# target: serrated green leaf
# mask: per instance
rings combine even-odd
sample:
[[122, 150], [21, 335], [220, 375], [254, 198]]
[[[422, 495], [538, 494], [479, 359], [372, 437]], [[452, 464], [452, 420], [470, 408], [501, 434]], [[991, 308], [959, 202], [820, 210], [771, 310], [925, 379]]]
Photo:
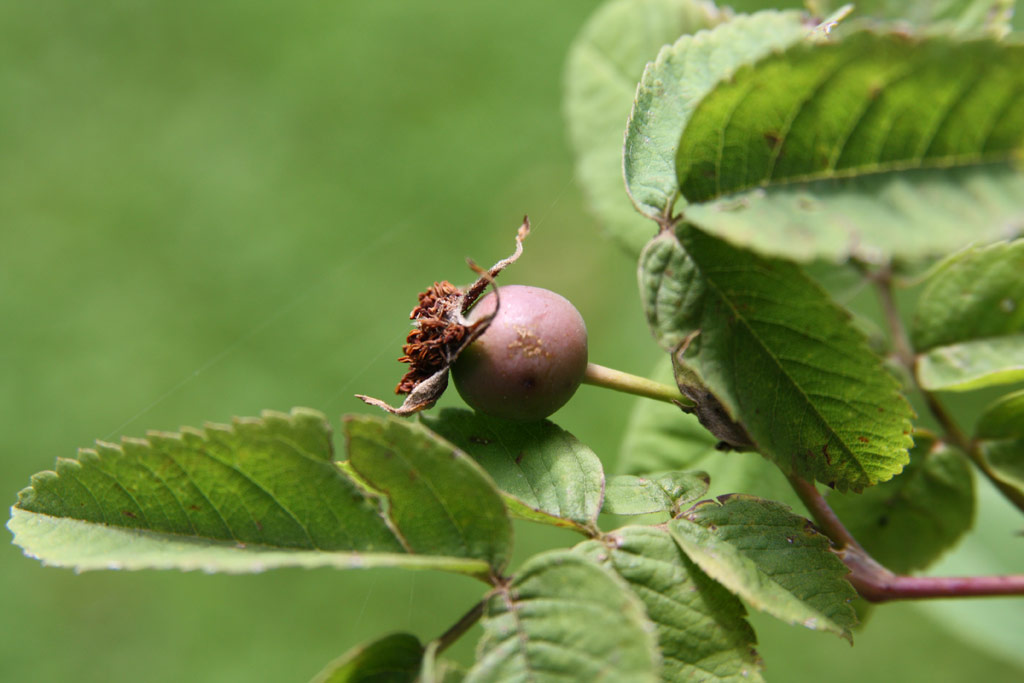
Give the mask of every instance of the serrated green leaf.
[[794, 183], [749, 191], [685, 208], [687, 219], [707, 231], [765, 254], [803, 261], [822, 258], [841, 263], [853, 255], [874, 261], [892, 254], [915, 259], [945, 255], [971, 241], [992, 241], [1018, 232], [1024, 223], [1024, 175], [1010, 165], [1002, 163], [947, 169], [919, 169], [857, 177]]
[[973, 472], [970, 464], [963, 455], [935, 442], [934, 438], [917, 437], [909, 463], [902, 473], [890, 481], [859, 494], [829, 494], [828, 502], [850, 532], [874, 558], [894, 572], [905, 573], [927, 567], [957, 542], [973, 525], [975, 504]]
[[379, 498], [354, 484], [334, 463], [329, 427], [322, 413], [297, 407], [290, 415], [268, 411], [259, 418], [236, 419], [232, 425], [208, 425], [204, 430], [184, 429], [181, 434], [150, 433], [146, 439], [125, 439], [121, 445], [98, 443], [97, 448], [82, 450], [78, 460], [58, 459], [57, 471], [39, 473], [21, 494], [8, 525], [26, 554], [52, 566], [72, 567], [78, 570], [150, 568], [234, 572], [252, 572], [281, 567], [314, 567], [359, 568], [383, 566], [452, 571], [484, 578], [491, 572], [486, 562], [474, 558], [410, 555], [385, 520]]
[[986, 40], [963, 42], [944, 37], [916, 40], [904, 34], [881, 34], [864, 31], [835, 42], [802, 42], [740, 70], [701, 101], [682, 133], [677, 154], [677, 172], [682, 195], [692, 204], [753, 188], [788, 182], [814, 180], [927, 167], [954, 167], [994, 161], [1011, 161], [1024, 142], [1024, 121], [1016, 114], [1024, 99], [1024, 73], [1019, 67], [1024, 57], [1024, 45]]
[[109, 526], [284, 548], [399, 552], [403, 550], [380, 515], [378, 504], [363, 494], [333, 465], [329, 426], [321, 413], [306, 409], [294, 409], [290, 415], [268, 411], [260, 418], [235, 419], [232, 425], [207, 425], [204, 430], [185, 429], [180, 433], [149, 433], [145, 439], [124, 439], [121, 445], [98, 442], [95, 449], [82, 449], [77, 460], [58, 459], [56, 472], [44, 472], [33, 477], [32, 486], [19, 493], [17, 508], [53, 517], [77, 519]]
[[699, 102], [720, 83], [728, 80], [740, 68], [806, 39], [811, 33], [802, 13], [767, 11], [748, 16], [739, 16], [708, 31], [681, 38], [671, 46], [662, 49], [656, 60], [645, 69], [627, 126], [623, 162], [627, 190], [639, 211], [652, 218], [662, 217], [671, 211], [679, 194], [675, 160], [682, 133]]
[[[967, 33], [980, 30], [990, 30], [1000, 34], [1009, 30], [1009, 23], [1013, 13], [1014, 0], [950, 0], [917, 2], [902, 0], [862, 0], [856, 3], [854, 19], [867, 17], [902, 21], [917, 27], [929, 27], [933, 30], [948, 33]], [[842, 0], [811, 0], [807, 3], [817, 14], [826, 15], [849, 3]]]
[[621, 475], [609, 478], [607, 482], [602, 512], [620, 515], [639, 515], [663, 512], [668, 512], [672, 515], [679, 511], [680, 506], [698, 499], [707, 492], [710, 481], [708, 475], [702, 472], [667, 472], [646, 477], [640, 477], [629, 475]]
[[761, 681], [761, 663], [754, 648], [757, 639], [745, 618], [746, 612], [739, 600], [720, 584], [712, 580], [681, 551], [667, 532], [660, 528], [635, 526], [622, 528], [611, 534], [603, 541], [587, 541], [574, 550], [613, 570], [629, 584], [635, 594], [644, 602], [648, 617], [656, 625], [663, 659], [662, 679], [666, 681]]
[[[621, 471], [637, 475], [645, 475], [677, 469], [700, 469], [710, 476], [710, 494], [715, 496], [728, 493], [748, 493], [764, 498], [785, 502], [795, 509], [802, 510], [802, 504], [778, 467], [757, 453], [724, 452], [715, 448], [717, 441], [698, 421], [695, 416], [683, 413], [675, 406], [638, 398], [631, 414], [623, 440], [618, 463]], [[651, 377], [657, 381], [664, 383], [675, 381], [670, 358], [661, 359]]]
[[648, 322], [665, 350], [674, 351], [688, 340], [683, 353], [675, 356], [724, 406], [745, 428], [760, 450], [786, 472], [821, 481], [841, 490], [858, 490], [891, 478], [908, 460], [911, 409], [899, 392], [899, 387], [843, 311], [790, 262], [762, 257], [736, 248], [684, 224], [673, 234], [665, 233], [649, 244], [641, 260], [640, 281]]
[[350, 464], [368, 484], [385, 495], [390, 503], [387, 514], [394, 528], [411, 552], [483, 559], [498, 571], [508, 563], [512, 542], [512, 528], [499, 492], [490, 477], [466, 454], [421, 425], [389, 417], [347, 416], [343, 425]]
[[916, 371], [919, 382], [924, 389], [936, 391], [969, 391], [991, 386], [1010, 384], [1024, 380], [1024, 333], [995, 338], [966, 342], [939, 347], [926, 352], [918, 357]]
[[447, 439], [474, 458], [490, 475], [505, 495], [511, 515], [533, 521], [585, 530], [594, 528], [603, 497], [604, 483], [603, 467], [597, 455], [569, 433], [548, 421], [528, 423], [500, 420], [462, 409], [443, 409], [439, 414], [422, 416], [422, 421], [431, 429]]
[[644, 66], [655, 57], [662, 46], [674, 42], [679, 36], [712, 27], [723, 19], [712, 3], [695, 0], [614, 0], [603, 5], [590, 17], [571, 46], [566, 64], [564, 109], [576, 158], [576, 172], [589, 207], [600, 220], [607, 233], [632, 254], [638, 254], [654, 232], [654, 226], [636, 211], [623, 189], [622, 162], [623, 132]]
[[975, 430], [976, 439], [991, 440], [1024, 438], [1024, 389], [1006, 395], [986, 406], [978, 420]]
[[1015, 382], [1024, 377], [1024, 281], [1020, 274], [1024, 266], [1024, 240], [966, 249], [949, 257], [929, 273], [917, 305], [911, 327], [911, 336], [915, 349], [921, 353], [917, 366], [918, 379], [925, 388], [935, 390], [969, 390], [991, 385]]
[[839, 558], [829, 550], [829, 541], [814, 530], [810, 522], [793, 514], [782, 504], [744, 495], [734, 495], [699, 503], [668, 525], [669, 530], [684, 552], [710, 576], [724, 585], [754, 608], [768, 613], [785, 622], [813, 629], [830, 631], [853, 641], [850, 632], [857, 619], [850, 604], [857, 594], [845, 578], [848, 570]]
[[485, 633], [478, 647], [477, 661], [466, 677], [467, 683], [499, 682], [525, 680], [538, 682], [574, 680], [619, 681], [626, 683], [650, 683], [658, 680], [660, 662], [653, 624], [647, 618], [643, 604], [617, 576], [579, 555], [566, 551], [553, 551], [534, 556], [524, 564], [511, 583], [503, 587], [487, 602], [483, 624]]
[[968, 341], [991, 339], [1024, 332], [1024, 246], [1024, 239], [965, 249], [948, 257], [928, 273], [910, 325], [911, 340], [916, 350], [923, 351]]
[[1024, 123], [1016, 113], [1024, 101], [1024, 45], [985, 40], [962, 42], [944, 36], [921, 39], [862, 31], [833, 42], [800, 42], [739, 71], [704, 97], [689, 119], [677, 149], [677, 172], [682, 194], [691, 205], [685, 211], [688, 220], [733, 241], [795, 258], [842, 257], [852, 252], [875, 258], [877, 253], [916, 256], [939, 253], [984, 235], [1001, 236], [1024, 215], [1020, 189], [1024, 181], [1012, 162], [1024, 143]]
[[424, 650], [418, 639], [413, 635], [405, 633], [395, 633], [361, 645], [346, 653], [330, 664], [313, 679], [310, 683], [412, 683], [416, 680]]

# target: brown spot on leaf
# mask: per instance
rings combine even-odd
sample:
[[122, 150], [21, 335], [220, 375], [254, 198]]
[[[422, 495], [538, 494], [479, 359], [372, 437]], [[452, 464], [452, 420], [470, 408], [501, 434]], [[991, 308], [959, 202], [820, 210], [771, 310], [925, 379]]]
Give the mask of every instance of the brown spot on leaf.
[[774, 150], [780, 146], [782, 139], [778, 133], [773, 131], [766, 131], [764, 134], [764, 138], [768, 143], [770, 147]]
[[518, 465], [520, 464], [525, 455], [524, 451], [520, 451], [514, 460], [515, 464]]
[[129, 510], [122, 510], [122, 515], [123, 515], [130, 518], [135, 519], [137, 518], [137, 515]]
[[869, 439], [867, 437], [863, 436], [858, 436], [858, 441], [859, 441], [863, 443], [869, 443]]

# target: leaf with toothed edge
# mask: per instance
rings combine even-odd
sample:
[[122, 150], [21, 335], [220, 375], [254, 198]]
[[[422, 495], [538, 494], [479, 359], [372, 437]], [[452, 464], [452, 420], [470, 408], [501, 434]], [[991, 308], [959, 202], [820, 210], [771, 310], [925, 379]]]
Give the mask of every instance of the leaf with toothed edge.
[[572, 528], [584, 532], [594, 528], [604, 492], [604, 475], [601, 463], [596, 454], [569, 433], [547, 420], [527, 423], [504, 420], [461, 409], [445, 409], [436, 414], [420, 417], [424, 424], [471, 456], [493, 479], [503, 493], [511, 515], [531, 521]]
[[[665, 49], [643, 79], [627, 133], [625, 162], [627, 185], [641, 213], [662, 221], [675, 213], [677, 200], [686, 220], [735, 244], [797, 260], [832, 259], [936, 256], [975, 240], [991, 240], [1019, 234], [1024, 221], [1024, 177], [1019, 168], [1024, 132], [1019, 115], [1024, 77], [1018, 66], [1024, 53], [1021, 41], [883, 30], [841, 30], [828, 39], [801, 23], [800, 15], [763, 12], [734, 20]], [[779, 23], [770, 39], [760, 35], [733, 42], [739, 33], [770, 22]]]
[[478, 645], [477, 660], [465, 679], [467, 683], [503, 682], [513, 680], [592, 680], [628, 683], [652, 683], [659, 680], [660, 659], [653, 625], [647, 618], [643, 604], [617, 575], [576, 553], [565, 551], [550, 551], [530, 558], [508, 585], [500, 586], [487, 603], [483, 620], [484, 635]]
[[493, 571], [483, 557], [447, 556], [441, 551], [420, 555], [408, 554], [406, 540], [397, 536], [379, 495], [352, 481], [333, 460], [330, 429], [322, 413], [298, 407], [289, 414], [267, 411], [259, 418], [237, 418], [232, 425], [207, 425], [204, 430], [184, 429], [179, 434], [152, 432], [144, 439], [126, 439], [119, 445], [99, 443], [95, 449], [83, 449], [77, 460], [59, 458], [56, 472], [40, 472], [20, 495], [8, 525], [25, 553], [50, 565], [86, 570], [155, 568], [239, 573], [282, 567], [313, 567], [360, 568], [384, 566], [451, 571], [485, 579]]
[[832, 632], [852, 642], [851, 629], [856, 625], [856, 616], [850, 604], [857, 594], [845, 577], [849, 571], [840, 559], [831, 552], [829, 540], [815, 531], [808, 520], [793, 514], [782, 504], [745, 495], [731, 495], [699, 503], [668, 525], [669, 531], [686, 554], [709, 575], [755, 608], [788, 623]]
[[566, 62], [563, 108], [576, 158], [576, 172], [589, 207], [609, 236], [633, 255], [638, 255], [656, 227], [636, 210], [623, 190], [622, 158], [623, 150], [623, 131], [644, 66], [657, 55], [660, 48], [675, 41], [682, 35], [709, 28], [728, 18], [729, 12], [702, 0], [614, 0], [599, 7], [582, 28], [571, 46]]
[[710, 30], [681, 38], [672, 45], [662, 49], [654, 62], [648, 65], [639, 84], [632, 112], [627, 124], [623, 162], [627, 190], [639, 212], [655, 219], [670, 213], [680, 193], [675, 166], [680, 137], [699, 102], [720, 83], [730, 78], [739, 68], [808, 38], [813, 30], [804, 24], [805, 15], [799, 12], [764, 11], [749, 16], [741, 15]]
[[663, 347], [674, 354], [678, 362], [721, 403], [730, 416], [744, 427], [761, 452], [784, 471], [829, 484], [840, 490], [857, 490], [887, 480], [900, 471], [908, 459], [912, 410], [899, 391], [899, 383], [888, 373], [844, 311], [792, 263], [742, 250], [685, 224], [649, 243], [640, 264], [640, 285], [649, 325]]
[[573, 550], [617, 573], [644, 603], [648, 617], [656, 625], [663, 661], [662, 679], [666, 681], [700, 680], [705, 681], [761, 681], [761, 661], [754, 648], [756, 636], [745, 618], [746, 612], [741, 602], [719, 583], [710, 578], [680, 550], [669, 534], [663, 528], [633, 526], [620, 529], [607, 535], [604, 541], [586, 541]]
[[687, 202], [686, 219], [707, 231], [761, 252], [801, 259], [819, 257], [843, 259], [852, 253], [864, 258], [935, 256], [977, 240], [992, 240], [1019, 232], [1024, 221], [1024, 177], [1017, 164], [1024, 142], [1024, 119], [1016, 115], [1024, 101], [1023, 44], [990, 38], [962, 40], [947, 36], [857, 31], [832, 41], [800, 42], [740, 70], [701, 101], [681, 132], [676, 159], [680, 190]]
[[920, 354], [917, 365], [918, 378], [925, 388], [935, 390], [967, 390], [1019, 381], [1024, 375], [1024, 280], [1019, 276], [1024, 266], [1024, 239], [965, 249], [950, 256], [932, 270], [927, 277], [912, 320], [910, 332], [914, 347]]
[[365, 482], [388, 500], [387, 516], [410, 552], [468, 557], [486, 560], [496, 571], [500, 571], [508, 561], [511, 552], [512, 528], [505, 506], [491, 478], [467, 455], [423, 426], [392, 417], [346, 416], [344, 430], [349, 463]]

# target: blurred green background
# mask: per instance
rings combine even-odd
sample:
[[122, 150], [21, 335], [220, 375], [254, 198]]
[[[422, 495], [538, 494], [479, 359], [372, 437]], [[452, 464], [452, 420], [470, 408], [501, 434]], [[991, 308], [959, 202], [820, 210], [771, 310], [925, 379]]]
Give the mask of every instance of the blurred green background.
[[[645, 374], [658, 356], [638, 308], [633, 264], [601, 237], [576, 188], [560, 109], [562, 65], [568, 45], [597, 2], [274, 2], [83, 3], [43, 0], [0, 4], [0, 350], [3, 378], [0, 384], [0, 479], [11, 503], [32, 474], [94, 441], [304, 405], [337, 415], [367, 410], [351, 394], [387, 396], [404, 369], [396, 362], [416, 293], [436, 279], [471, 280], [464, 257], [488, 264], [508, 254], [521, 216], [528, 212], [536, 225], [525, 255], [502, 279], [553, 288], [573, 300], [589, 322], [592, 360]], [[0, 677], [9, 681], [305, 681], [330, 659], [361, 640], [392, 630], [410, 630], [425, 639], [437, 636], [481, 595], [476, 582], [440, 574], [287, 570], [237, 577], [161, 572], [75, 574], [41, 566], [7, 545], [0, 554]], [[812, 680], [1014, 680], [1023, 666], [1004, 650], [967, 642], [912, 605], [879, 609], [853, 649], [825, 635], [785, 628], [757, 618], [768, 675], [775, 681]], [[593, 447], [612, 469], [631, 400], [586, 387], [556, 420]], [[517, 557], [575, 541], [566, 533], [519, 525]], [[469, 662], [471, 637], [450, 652]]]

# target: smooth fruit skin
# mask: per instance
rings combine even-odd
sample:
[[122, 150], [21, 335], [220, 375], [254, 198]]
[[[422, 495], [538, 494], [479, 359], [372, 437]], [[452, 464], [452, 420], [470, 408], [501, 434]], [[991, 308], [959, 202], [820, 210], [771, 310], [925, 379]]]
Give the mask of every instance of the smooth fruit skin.
[[[483, 334], [463, 351], [451, 369], [456, 388], [466, 403], [481, 413], [513, 420], [540, 420], [554, 413], [572, 397], [582, 380], [588, 363], [586, 327], [581, 315], [567, 299], [547, 289], [518, 285], [500, 287], [500, 306], [497, 315]], [[469, 314], [470, 322], [495, 311], [495, 298], [492, 292], [479, 301]]]

